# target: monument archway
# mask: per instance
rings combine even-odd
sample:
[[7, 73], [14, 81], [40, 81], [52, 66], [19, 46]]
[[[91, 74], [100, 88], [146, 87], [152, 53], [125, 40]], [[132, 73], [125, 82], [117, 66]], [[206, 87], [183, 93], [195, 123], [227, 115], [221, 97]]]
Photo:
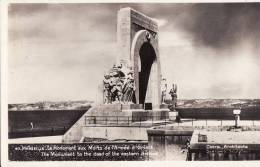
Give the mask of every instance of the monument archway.
[[130, 8], [123, 8], [118, 11], [117, 24], [117, 34], [118, 56], [118, 60], [124, 60], [122, 61], [133, 69], [134, 76], [133, 76], [135, 88], [133, 102], [137, 104], [144, 104], [144, 108], [148, 109], [153, 109], [160, 108], [161, 100], [161, 79], [160, 60], [158, 44], [158, 31], [159, 33], [158, 25], [155, 19], [149, 17], [144, 14]]
[[[141, 13], [130, 8], [123, 8], [118, 11], [117, 34], [118, 58], [121, 65], [115, 66], [110, 70], [109, 75], [105, 75], [102, 85], [100, 88], [101, 96], [107, 100], [104, 104], [91, 107], [66, 133], [63, 138], [63, 142], [79, 142], [83, 137], [98, 138], [105, 138], [109, 140], [114, 139], [143, 140], [147, 140], [146, 130], [143, 127], [144, 131], [133, 131], [137, 128], [131, 128], [131, 127], [136, 125], [136, 121], [140, 122], [141, 126], [141, 121], [154, 120], [165, 123], [165, 120], [169, 118], [169, 110], [167, 105], [161, 105], [161, 81], [160, 60], [158, 44], [158, 26], [155, 20]], [[110, 125], [114, 124], [116, 117], [118, 126], [112, 128], [106, 127], [104, 129], [110, 129], [111, 133], [102, 132], [98, 133], [87, 133], [92, 128], [85, 125], [89, 124], [93, 126], [93, 117], [94, 119], [94, 124], [104, 125], [104, 118], [109, 126]], [[130, 128], [125, 129], [124, 133], [120, 133], [121, 129], [121, 125], [126, 126], [125, 117], [131, 118], [127, 122]], [[125, 72], [126, 76], [120, 75]], [[122, 101], [116, 101], [121, 98]], [[96, 128], [92, 130], [95, 132]], [[125, 91], [121, 90], [122, 87]]]
[[143, 104], [149, 106], [152, 108], [158, 108], [160, 103], [160, 93], [161, 95], [160, 88], [160, 70], [159, 61], [158, 54], [159, 56], [157, 40], [148, 30], [139, 30], [135, 35], [132, 42], [131, 49], [131, 55], [130, 59], [132, 60], [134, 69], [135, 89], [136, 87], [135, 95], [137, 104]]
[[149, 42], [145, 42], [141, 47], [139, 51], [140, 58], [139, 69], [139, 101], [142, 105], [143, 104], [145, 103], [145, 99], [148, 86], [149, 77], [151, 72], [151, 68], [156, 58], [156, 56], [155, 52], [153, 48]]

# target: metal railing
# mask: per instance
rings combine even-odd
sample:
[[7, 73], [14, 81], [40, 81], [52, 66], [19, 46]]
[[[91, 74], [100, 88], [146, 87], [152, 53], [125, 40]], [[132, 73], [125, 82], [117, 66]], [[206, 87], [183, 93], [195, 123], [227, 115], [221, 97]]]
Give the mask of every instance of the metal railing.
[[168, 116], [84, 116], [84, 126], [112, 126], [131, 127], [149, 127], [157, 125], [165, 125], [171, 123], [173, 123], [174, 122], [170, 120]]
[[[223, 119], [203, 119], [191, 118], [189, 119], [181, 119], [181, 122], [176, 122], [177, 124], [177, 126], [221, 126], [219, 127], [228, 126], [234, 126], [235, 124], [235, 119], [231, 120]], [[260, 120], [239, 120], [239, 126], [255, 126], [259, 125], [260, 127]]]
[[[214, 126], [219, 127], [230, 126], [234, 126], [235, 124], [235, 120], [217, 119], [198, 119], [194, 118], [188, 119], [183, 119], [179, 122], [174, 119], [170, 119], [172, 118], [168, 116], [84, 116], [84, 126], [107, 126], [128, 127], [151, 127], [155, 126], [172, 124], [174, 126], [198, 126], [203, 127]], [[239, 122], [239, 126], [250, 126], [254, 127], [256, 126], [260, 126], [260, 120], [240, 120]]]

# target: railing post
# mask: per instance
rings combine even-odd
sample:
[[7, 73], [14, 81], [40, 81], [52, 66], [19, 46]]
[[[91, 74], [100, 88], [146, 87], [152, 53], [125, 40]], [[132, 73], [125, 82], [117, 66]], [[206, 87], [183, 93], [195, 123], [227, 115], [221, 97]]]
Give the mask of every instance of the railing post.
[[140, 123], [139, 127], [141, 127], [141, 116], [140, 119]]
[[152, 118], [152, 127], [153, 125], [153, 116], [151, 116]]
[[192, 127], [193, 125], [193, 117], [192, 119]]
[[128, 126], [130, 126], [129, 117], [128, 115]]
[[221, 120], [221, 128], [222, 126], [222, 118]]
[[84, 119], [85, 124], [84, 124], [86, 127], [86, 116], [85, 114]]
[[118, 115], [117, 117], [117, 126], [118, 124]]

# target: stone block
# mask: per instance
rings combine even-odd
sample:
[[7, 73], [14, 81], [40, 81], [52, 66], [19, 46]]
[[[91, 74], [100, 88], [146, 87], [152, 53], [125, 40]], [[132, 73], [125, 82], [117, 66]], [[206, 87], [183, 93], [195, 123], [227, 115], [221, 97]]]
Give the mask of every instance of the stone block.
[[169, 108], [168, 104], [160, 104], [160, 107], [158, 108], [163, 109], [168, 109]]
[[134, 109], [132, 110], [139, 109], [143, 109], [143, 105], [141, 104], [122, 104], [122, 110], [129, 110]]

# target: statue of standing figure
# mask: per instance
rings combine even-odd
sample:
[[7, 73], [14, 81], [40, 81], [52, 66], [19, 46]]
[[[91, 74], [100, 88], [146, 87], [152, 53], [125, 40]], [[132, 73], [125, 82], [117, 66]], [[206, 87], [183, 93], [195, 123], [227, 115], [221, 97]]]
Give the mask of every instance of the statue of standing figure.
[[110, 72], [111, 80], [110, 84], [111, 90], [110, 88], [111, 96], [111, 103], [116, 102], [120, 102], [121, 100], [122, 84], [121, 78], [125, 76], [125, 75], [122, 71], [121, 69], [122, 67], [121, 63], [120, 65], [114, 65], [112, 70]]
[[167, 91], [167, 85], [166, 80], [167, 79], [163, 78], [161, 84], [161, 104], [165, 104], [166, 93]]
[[126, 103], [131, 103], [133, 101], [133, 97], [135, 89], [133, 74], [133, 73], [132, 69], [127, 75], [127, 78], [122, 91], [123, 96], [122, 97], [122, 101]]
[[177, 107], [177, 85], [175, 84], [171, 85], [173, 86], [169, 93], [171, 95], [173, 107]]
[[110, 83], [110, 76], [107, 74], [104, 75], [103, 86], [104, 84], [103, 93], [103, 100], [104, 104], [108, 104], [111, 103], [111, 98]]

